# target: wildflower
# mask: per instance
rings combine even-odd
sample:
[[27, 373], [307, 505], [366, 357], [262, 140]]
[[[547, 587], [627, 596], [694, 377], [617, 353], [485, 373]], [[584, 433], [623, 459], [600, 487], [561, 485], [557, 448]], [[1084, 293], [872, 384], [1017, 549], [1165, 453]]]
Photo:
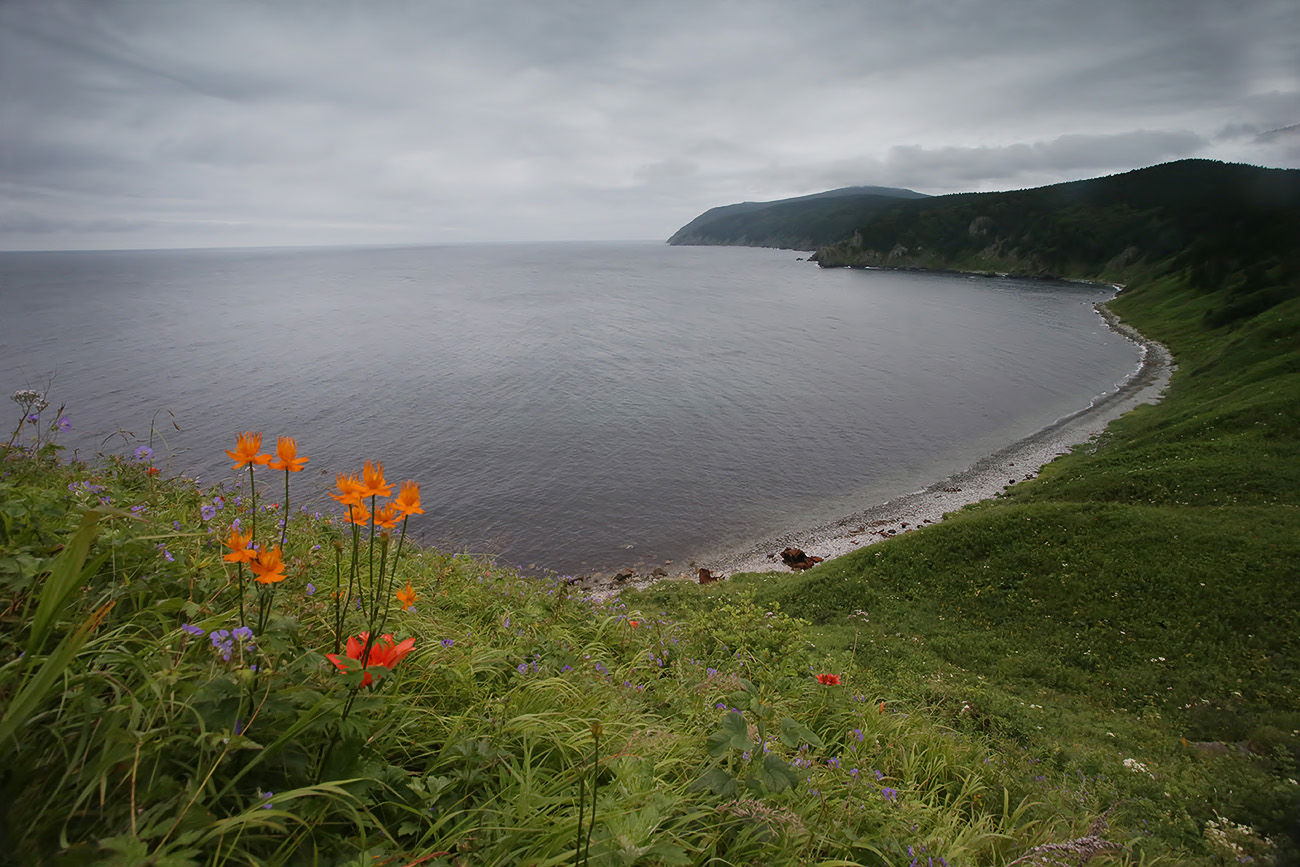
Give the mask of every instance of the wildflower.
[[386, 529], [395, 529], [397, 521], [400, 516], [393, 503], [388, 503], [375, 510], [374, 519], [376, 526]]
[[414, 610], [414, 604], [419, 598], [409, 581], [404, 589], [396, 592], [396, 598], [403, 609]]
[[362, 497], [380, 496], [389, 497], [392, 492], [392, 487], [384, 478], [382, 470], [382, 463], [377, 464], [367, 461], [363, 469], [362, 489], [360, 493]]
[[315, 585], [309, 582], [306, 587], [306, 592], [309, 597], [314, 595], [316, 591]]
[[526, 675], [528, 672], [528, 666], [526, 663], [522, 663], [517, 666], [517, 671], [522, 675]]
[[262, 808], [268, 810], [273, 809], [272, 799], [275, 792], [269, 791], [263, 792], [259, 790], [259, 796], [265, 800], [265, 804], [262, 804]]
[[183, 623], [181, 627], [182, 630], [189, 634], [197, 637], [201, 637], [207, 633], [201, 628], [188, 623]]
[[302, 471], [303, 465], [310, 459], [306, 456], [298, 457], [296, 439], [289, 437], [279, 437], [277, 441], [277, 454], [278, 460], [273, 460], [268, 463], [269, 468], [275, 470], [284, 470], [290, 472], [297, 472]]
[[148, 463], [152, 461], [154, 454], [153, 450], [150, 447], [141, 445], [133, 453], [135, 460], [136, 460], [142, 463]]
[[252, 531], [245, 535], [241, 534], [237, 526], [232, 526], [230, 536], [224, 544], [232, 549], [230, 553], [223, 556], [224, 561], [238, 563], [251, 562], [256, 559], [257, 553], [252, 547]]
[[254, 636], [250, 627], [244, 626], [239, 626], [232, 631], [232, 636], [242, 643], [246, 643], [252, 646]]
[[824, 685], [840, 685], [841, 682], [839, 676], [834, 674], [818, 674], [816, 677], [817, 682]]
[[224, 661], [229, 662], [233, 651], [233, 643], [230, 631], [226, 630], [216, 630], [211, 633], [210, 638], [213, 648], [217, 650], [221, 654]]
[[265, 465], [270, 463], [272, 457], [267, 454], [259, 454], [262, 436], [260, 432], [244, 432], [238, 435], [236, 451], [226, 450], [227, 455], [235, 462], [232, 469], [239, 469], [251, 465]]
[[64, 432], [68, 431], [71, 427], [71, 421], [65, 416], [60, 418], [55, 424], [55, 426], [58, 430]]
[[337, 494], [332, 492], [329, 496], [344, 505], [360, 505], [362, 500], [361, 491], [363, 486], [356, 476], [339, 473], [336, 477]]
[[402, 517], [408, 517], [414, 514], [424, 514], [420, 504], [420, 498], [419, 485], [413, 481], [403, 481], [398, 495], [393, 504], [394, 508], [399, 512]]
[[224, 506], [224, 499], [220, 496], [213, 496], [212, 503], [218, 511], [225, 507]]
[[415, 638], [408, 638], [396, 644], [391, 634], [384, 635], [370, 647], [369, 654], [365, 653], [365, 646], [369, 638], [369, 632], [363, 632], [356, 636], [348, 638], [346, 646], [346, 658], [335, 654], [327, 654], [327, 658], [339, 669], [345, 672], [359, 668], [364, 672], [362, 686], [368, 686], [373, 682], [369, 668], [379, 666], [391, 670], [414, 649]]
[[348, 515], [347, 520], [354, 524], [365, 526], [370, 521], [370, 511], [363, 505], [357, 503], [348, 505]]
[[441, 639], [441, 645], [445, 647], [452, 647], [455, 643], [454, 639], [449, 638]]
[[159, 468], [155, 466], [150, 466], [145, 472], [149, 477], [157, 476], [160, 472]]
[[898, 794], [897, 790], [891, 787], [885, 787], [881, 789], [881, 796], [890, 801], [896, 801]]
[[272, 584], [285, 580], [284, 567], [281, 549], [277, 547], [258, 552], [255, 559], [250, 562], [250, 568], [255, 576], [255, 581], [262, 584]]
[[174, 557], [168, 550], [165, 545], [166, 544], [161, 543], [156, 546], [161, 555], [169, 562], [174, 562]]
[[201, 507], [201, 519], [205, 522], [213, 520], [216, 514], [216, 506], [209, 504], [207, 504]]
[[632, 619], [627, 622], [631, 628], [638, 628], [640, 624], [638, 620]]

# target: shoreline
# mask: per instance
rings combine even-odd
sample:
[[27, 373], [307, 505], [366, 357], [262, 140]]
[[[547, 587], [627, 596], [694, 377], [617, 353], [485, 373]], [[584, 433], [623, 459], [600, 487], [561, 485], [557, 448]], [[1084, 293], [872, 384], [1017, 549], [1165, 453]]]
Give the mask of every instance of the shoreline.
[[[702, 567], [721, 577], [743, 572], [790, 572], [778, 555], [785, 547], [797, 547], [810, 556], [830, 560], [888, 538], [942, 521], [946, 514], [1000, 493], [1012, 484], [1035, 478], [1041, 468], [1078, 445], [1094, 441], [1112, 421], [1140, 405], [1160, 401], [1176, 366], [1168, 349], [1123, 322], [1101, 302], [1094, 306], [1108, 327], [1141, 347], [1141, 359], [1135, 371], [1114, 390], [1095, 398], [1092, 403], [920, 490], [905, 493], [820, 526], [799, 529], [749, 541], [724, 550], [702, 554], [691, 559], [692, 569]], [[581, 585], [597, 597], [612, 595], [627, 587], [643, 588], [662, 580], [696, 580], [695, 571], [670, 575], [658, 568], [650, 576], [624, 570], [608, 578], [584, 578]]]

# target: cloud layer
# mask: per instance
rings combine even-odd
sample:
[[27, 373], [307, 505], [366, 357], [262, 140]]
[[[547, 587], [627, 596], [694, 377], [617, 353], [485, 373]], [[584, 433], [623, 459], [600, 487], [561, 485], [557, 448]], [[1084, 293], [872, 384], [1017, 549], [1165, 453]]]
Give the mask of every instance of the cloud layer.
[[904, 186], [931, 193], [1023, 187], [1114, 172], [1192, 155], [1300, 168], [1300, 8], [1291, 0], [1096, 0], [1092, 2], [915, 0], [595, 3], [578, 0], [403, 3], [396, 0], [239, 0], [207, 4], [154, 0], [9, 0], [0, 6], [0, 249], [663, 238], [707, 207], [734, 201], [772, 199], [853, 184]]

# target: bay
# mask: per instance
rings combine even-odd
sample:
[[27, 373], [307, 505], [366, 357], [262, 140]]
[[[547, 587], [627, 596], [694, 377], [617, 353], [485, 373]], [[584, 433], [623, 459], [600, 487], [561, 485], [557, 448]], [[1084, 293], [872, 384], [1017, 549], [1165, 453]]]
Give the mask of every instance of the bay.
[[657, 243], [572, 243], [424, 247], [0, 253], [0, 386], [46, 390], [74, 424], [61, 441], [82, 458], [152, 442], [160, 467], [211, 483], [235, 478], [224, 455], [242, 429], [295, 437], [311, 459], [294, 496], [312, 510], [331, 511], [326, 492], [336, 472], [356, 472], [365, 460], [382, 461], [389, 478], [420, 481], [427, 513], [413, 527], [427, 543], [499, 557], [507, 563], [579, 574], [639, 563], [683, 562], [717, 547], [818, 523], [935, 480], [1111, 391], [1139, 365], [1139, 348], [1107, 329], [1092, 307], [1114, 293], [1094, 286], [917, 273], [820, 269], [785, 250], [664, 246]]

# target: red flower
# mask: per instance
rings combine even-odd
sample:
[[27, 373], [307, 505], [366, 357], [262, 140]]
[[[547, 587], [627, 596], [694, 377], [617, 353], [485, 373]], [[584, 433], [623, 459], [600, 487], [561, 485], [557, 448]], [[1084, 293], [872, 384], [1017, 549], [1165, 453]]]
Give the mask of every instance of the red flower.
[[839, 676], [834, 674], [816, 674], [816, 679], [820, 684], [827, 685], [840, 685], [841, 681]]
[[640, 624], [638, 620], [633, 619], [628, 621], [630, 628], [638, 628]]
[[150, 466], [146, 471], [147, 476], [155, 476], [159, 474], [159, 469], [154, 466]]
[[392, 634], [385, 634], [373, 643], [368, 654], [363, 653], [370, 633], [363, 632], [356, 636], [348, 638], [346, 646], [346, 658], [335, 654], [327, 654], [327, 658], [338, 668], [345, 672], [356, 670], [358, 666], [364, 671], [362, 686], [369, 686], [372, 682], [372, 675], [368, 669], [374, 666], [381, 666], [391, 671], [407, 655], [415, 648], [415, 638], [409, 638], [395, 644]]

